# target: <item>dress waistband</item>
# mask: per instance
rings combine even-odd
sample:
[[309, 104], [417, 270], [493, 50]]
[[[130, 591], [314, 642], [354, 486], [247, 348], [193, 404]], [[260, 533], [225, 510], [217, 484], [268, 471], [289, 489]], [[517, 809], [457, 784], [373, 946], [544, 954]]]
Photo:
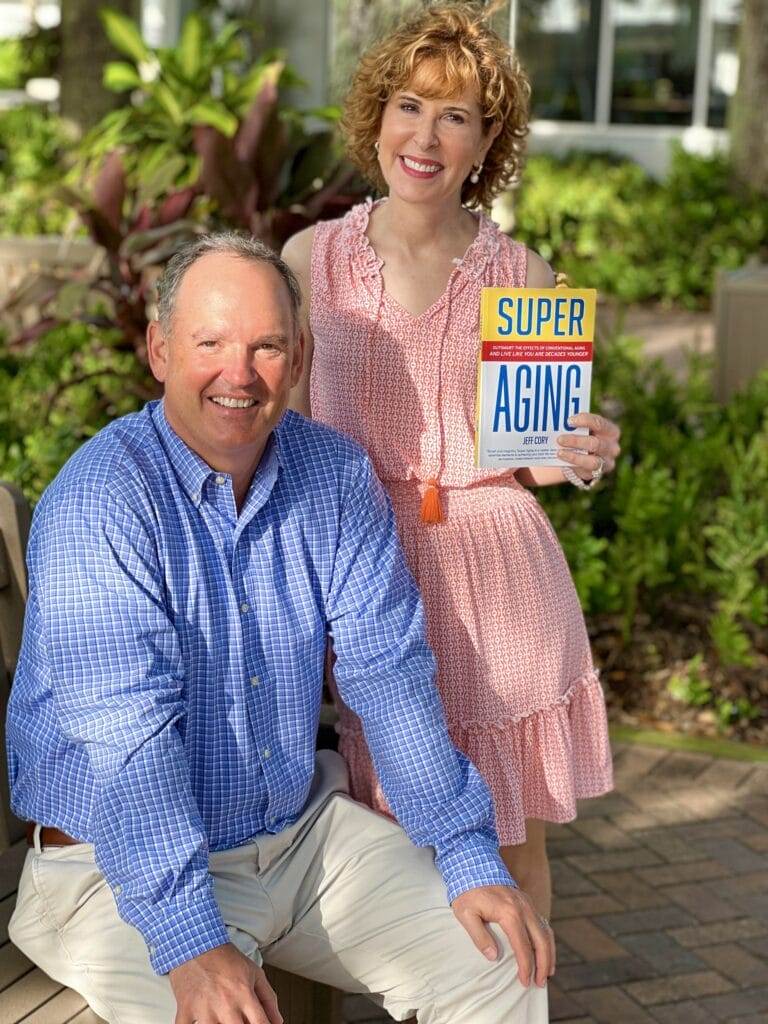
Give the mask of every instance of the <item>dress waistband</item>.
[[[521, 502], [537, 503], [535, 497], [510, 474], [510, 477], [499, 478], [465, 487], [447, 487], [437, 483], [437, 496], [440, 508], [440, 518], [437, 523], [423, 522], [425, 529], [454, 517], [465, 517], [506, 507], [520, 506]], [[425, 496], [430, 486], [429, 481], [410, 480], [383, 480], [384, 485], [399, 517], [420, 517]]]

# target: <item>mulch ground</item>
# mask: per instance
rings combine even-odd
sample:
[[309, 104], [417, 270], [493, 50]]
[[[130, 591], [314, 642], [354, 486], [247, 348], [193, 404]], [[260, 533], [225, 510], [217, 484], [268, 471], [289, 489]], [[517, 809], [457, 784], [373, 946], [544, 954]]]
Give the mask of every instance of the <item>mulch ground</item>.
[[[723, 665], [712, 646], [708, 631], [711, 610], [702, 603], [676, 600], [655, 611], [655, 615], [639, 614], [629, 640], [623, 637], [621, 620], [616, 616], [596, 617], [589, 622], [590, 637], [596, 661], [600, 668], [611, 720], [623, 724], [761, 744], [768, 744], [768, 629], [749, 628], [754, 651], [752, 663], [748, 665]], [[689, 677], [692, 659], [700, 659], [692, 674], [699, 680], [699, 703], [691, 703], [674, 696], [675, 682]], [[711, 696], [706, 696], [707, 683]]]

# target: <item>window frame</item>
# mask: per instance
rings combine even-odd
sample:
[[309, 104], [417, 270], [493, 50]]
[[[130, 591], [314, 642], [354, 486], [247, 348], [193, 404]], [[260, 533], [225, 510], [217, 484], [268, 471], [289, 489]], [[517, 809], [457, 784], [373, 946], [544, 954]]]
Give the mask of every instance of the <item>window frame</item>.
[[[661, 124], [653, 126], [622, 124], [613, 123], [610, 118], [611, 113], [615, 51], [615, 35], [614, 0], [601, 0], [600, 21], [595, 87], [595, 116], [593, 120], [567, 122], [573, 124], [593, 125], [605, 129], [616, 127], [620, 129], [649, 127], [686, 129], [692, 128], [707, 128], [711, 79], [711, 66], [714, 31], [714, 14], [712, 0], [700, 0], [699, 21], [698, 25], [691, 122], [685, 125]], [[517, 29], [518, 0], [510, 0], [509, 35], [510, 45], [514, 48], [516, 43]]]

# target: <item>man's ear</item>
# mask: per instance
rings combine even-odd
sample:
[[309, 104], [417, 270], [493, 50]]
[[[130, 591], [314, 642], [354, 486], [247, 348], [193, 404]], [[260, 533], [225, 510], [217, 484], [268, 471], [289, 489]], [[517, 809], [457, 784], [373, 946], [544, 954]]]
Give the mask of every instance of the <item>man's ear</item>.
[[303, 331], [299, 330], [296, 334], [293, 344], [292, 362], [291, 371], [291, 388], [295, 387], [301, 379], [304, 365], [305, 341]]
[[153, 319], [148, 325], [146, 334], [148, 361], [153, 375], [159, 383], [164, 383], [167, 375], [168, 347], [168, 339], [159, 321]]

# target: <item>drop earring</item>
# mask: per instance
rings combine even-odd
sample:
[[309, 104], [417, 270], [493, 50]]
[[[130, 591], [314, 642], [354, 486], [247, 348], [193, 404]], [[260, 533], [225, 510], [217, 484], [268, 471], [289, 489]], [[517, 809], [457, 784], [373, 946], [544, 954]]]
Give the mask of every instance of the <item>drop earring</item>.
[[483, 168], [483, 162], [481, 161], [480, 163], [473, 167], [472, 173], [470, 175], [470, 180], [472, 184], [476, 184], [479, 182], [480, 174]]
[[377, 155], [378, 155], [379, 151], [379, 147], [380, 145], [378, 139], [374, 144], [374, 149]]

